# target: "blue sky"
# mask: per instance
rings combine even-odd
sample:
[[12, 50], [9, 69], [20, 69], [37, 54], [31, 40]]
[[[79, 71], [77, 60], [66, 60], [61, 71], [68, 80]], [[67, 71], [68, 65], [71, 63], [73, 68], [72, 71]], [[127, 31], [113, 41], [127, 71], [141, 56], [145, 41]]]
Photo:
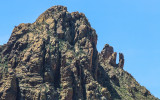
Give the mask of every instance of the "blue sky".
[[22, 23], [30, 23], [34, 22], [39, 15], [46, 10], [52, 6], [57, 5], [63, 5], [67, 7], [69, 12], [77, 11], [82, 12], [86, 15], [93, 28], [95, 29], [98, 35], [98, 46], [97, 44], [98, 51], [101, 51], [105, 44], [107, 43], [114, 47], [114, 51], [124, 53], [125, 59], [125, 64], [124, 69], [133, 75], [138, 82], [142, 85], [146, 87], [153, 95], [160, 98], [160, 56], [160, 0], [0, 0], [0, 23], [1, 21], [0, 28], [0, 44], [8, 43], [7, 42], [9, 38], [14, 27]]

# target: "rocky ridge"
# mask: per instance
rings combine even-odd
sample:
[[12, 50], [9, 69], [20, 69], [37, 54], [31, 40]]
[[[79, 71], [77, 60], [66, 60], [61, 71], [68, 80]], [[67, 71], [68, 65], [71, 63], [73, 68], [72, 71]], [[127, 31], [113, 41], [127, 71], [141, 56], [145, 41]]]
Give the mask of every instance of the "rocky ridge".
[[119, 62], [117, 65], [116, 60], [117, 54], [110, 45], [106, 44], [103, 50], [99, 54], [96, 47], [97, 43], [97, 35], [95, 30], [91, 26], [87, 19], [83, 13], [75, 12], [69, 13], [66, 7], [62, 6], [53, 6], [39, 16], [35, 22], [31, 24], [30, 23], [26, 24], [23, 23], [15, 27], [7, 44], [0, 46], [0, 96], [1, 100], [57, 100], [113, 100], [160, 100], [152, 96], [150, 92], [144, 87], [139, 85], [139, 83], [127, 72], [123, 70], [124, 64], [124, 55], [121, 53], [119, 53]]

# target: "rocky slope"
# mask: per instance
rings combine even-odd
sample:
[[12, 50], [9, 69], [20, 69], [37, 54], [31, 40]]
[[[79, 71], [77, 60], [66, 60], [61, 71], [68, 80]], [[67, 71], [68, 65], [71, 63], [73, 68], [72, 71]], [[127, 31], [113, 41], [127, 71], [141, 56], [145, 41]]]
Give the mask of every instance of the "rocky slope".
[[69, 13], [66, 7], [60, 6], [55, 6], [50, 8], [42, 14], [39, 17], [34, 23], [30, 24], [21, 24], [15, 27], [7, 44], [0, 46], [0, 100], [79, 100], [77, 99], [84, 100], [160, 100], [152, 96], [150, 92], [144, 87], [139, 85], [139, 84], [130, 74], [123, 70], [124, 62], [124, 57], [122, 53], [119, 53], [119, 64], [116, 63], [116, 59], [117, 53], [107, 43], [101, 53], [98, 53], [96, 48], [97, 42], [97, 35], [95, 30], [91, 26], [87, 19], [83, 13], [75, 12]]

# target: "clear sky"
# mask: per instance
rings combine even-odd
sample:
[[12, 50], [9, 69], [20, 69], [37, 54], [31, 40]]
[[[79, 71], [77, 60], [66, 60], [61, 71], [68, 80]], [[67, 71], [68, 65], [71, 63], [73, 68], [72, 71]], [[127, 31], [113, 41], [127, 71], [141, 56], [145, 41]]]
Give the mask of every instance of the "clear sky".
[[57, 5], [63, 5], [67, 7], [69, 12], [77, 11], [82, 12], [86, 15], [93, 28], [97, 31], [98, 37], [98, 43], [97, 47], [99, 52], [100, 52], [106, 43], [107, 43], [114, 47], [114, 51], [124, 53], [125, 59], [125, 64], [124, 69], [133, 75], [138, 82], [142, 85], [146, 87], [153, 95], [160, 98], [160, 0], [0, 0], [0, 45], [7, 43], [8, 40], [14, 27], [22, 23], [30, 23], [34, 22], [39, 15], [46, 10], [52, 6]]

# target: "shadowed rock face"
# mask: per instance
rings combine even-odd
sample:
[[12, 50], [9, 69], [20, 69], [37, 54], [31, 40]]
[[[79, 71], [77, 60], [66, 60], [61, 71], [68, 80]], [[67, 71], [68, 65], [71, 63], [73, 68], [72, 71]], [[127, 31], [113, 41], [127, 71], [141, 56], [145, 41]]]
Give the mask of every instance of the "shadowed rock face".
[[34, 23], [30, 24], [21, 24], [15, 27], [7, 44], [0, 46], [0, 96], [1, 100], [60, 100], [104, 100], [112, 100], [116, 99], [129, 100], [159, 100], [151, 95], [149, 91], [143, 87], [139, 85], [136, 81], [130, 74], [123, 70], [124, 62], [124, 57], [122, 53], [119, 54], [119, 62], [120, 63], [116, 64], [116, 59], [117, 53], [113, 51], [113, 47], [112, 47], [107, 44], [99, 55], [96, 48], [97, 42], [97, 36], [96, 31], [92, 28], [84, 14], [77, 12], [69, 13], [66, 7], [60, 6], [55, 6], [50, 8], [42, 14], [39, 17]]

